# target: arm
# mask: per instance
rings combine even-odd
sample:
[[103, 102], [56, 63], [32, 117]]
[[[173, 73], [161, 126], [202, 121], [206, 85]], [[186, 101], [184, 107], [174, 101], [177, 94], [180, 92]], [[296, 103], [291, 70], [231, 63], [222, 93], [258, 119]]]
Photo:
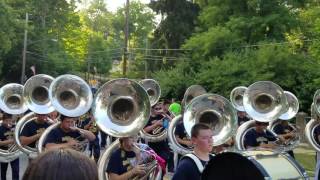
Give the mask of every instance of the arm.
[[21, 136], [19, 137], [22, 145], [28, 145], [36, 141], [40, 138], [41, 134], [39, 133], [37, 134], [36, 134], [32, 136], [26, 137], [28, 136]]
[[175, 137], [176, 137], [177, 142], [183, 145], [190, 146], [188, 147], [192, 146], [192, 144], [191, 140], [186, 140], [179, 138], [180, 137], [176, 135]]
[[140, 165], [139, 165], [123, 174], [119, 175], [115, 173], [110, 172], [109, 175], [109, 179], [112, 180], [127, 180], [136, 176], [137, 175], [143, 175], [147, 172], [145, 172], [145, 168], [143, 164], [142, 164]]
[[6, 140], [0, 141], [0, 146], [4, 146], [14, 143], [13, 139], [10, 139]]
[[84, 137], [90, 141], [91, 141], [95, 140], [96, 136], [91, 132], [87, 130], [77, 128], [80, 134]]
[[67, 143], [63, 143], [59, 144], [55, 143], [47, 143], [45, 146], [46, 149], [49, 150], [55, 149], [66, 148], [73, 148], [77, 143], [78, 145], [77, 141], [76, 141], [72, 139], [70, 139]]
[[144, 130], [146, 133], [150, 133], [151, 132], [157, 127], [162, 126], [162, 120], [153, 120], [151, 125], [145, 127]]

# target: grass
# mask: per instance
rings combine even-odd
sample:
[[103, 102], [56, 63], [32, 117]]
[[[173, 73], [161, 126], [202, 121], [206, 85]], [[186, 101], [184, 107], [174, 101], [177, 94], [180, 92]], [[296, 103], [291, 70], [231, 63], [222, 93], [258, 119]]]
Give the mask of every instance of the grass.
[[310, 177], [314, 177], [315, 165], [316, 165], [315, 152], [311, 153], [313, 152], [307, 151], [309, 152], [304, 152], [303, 150], [299, 150], [299, 152], [296, 152], [295, 150], [295, 158], [300, 165], [305, 169], [309, 176]]

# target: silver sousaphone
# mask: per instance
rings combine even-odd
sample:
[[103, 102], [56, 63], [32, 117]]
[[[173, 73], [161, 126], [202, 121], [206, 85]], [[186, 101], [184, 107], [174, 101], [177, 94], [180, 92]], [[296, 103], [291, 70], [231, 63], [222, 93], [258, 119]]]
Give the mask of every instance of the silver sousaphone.
[[317, 136], [315, 133], [316, 128], [319, 128], [320, 122], [320, 106], [320, 90], [318, 89], [315, 93], [313, 98], [313, 102], [311, 106], [311, 117], [312, 119], [306, 124], [305, 131], [305, 135], [309, 143], [317, 152], [320, 152], [320, 145], [317, 141]]
[[239, 86], [235, 88], [231, 91], [230, 96], [230, 101], [234, 107], [235, 108], [239, 111], [245, 111], [243, 103], [243, 97], [245, 92], [248, 88], [244, 86]]
[[[22, 117], [18, 122], [15, 129], [15, 141], [19, 149], [30, 157], [33, 158], [38, 155], [38, 149], [27, 146], [22, 145], [19, 136], [26, 124], [37, 119], [36, 114], [47, 114], [52, 112], [55, 110], [50, 101], [49, 96], [49, 89], [50, 85], [54, 79], [54, 78], [48, 75], [42, 74], [37, 75], [33, 76], [27, 80], [24, 86], [23, 91], [23, 98], [26, 105], [32, 112], [29, 113]], [[48, 122], [53, 123], [52, 121], [48, 119]]]
[[[96, 94], [92, 108], [92, 112], [100, 129], [109, 135], [116, 137], [128, 137], [138, 135], [139, 131], [147, 124], [150, 114], [150, 106], [151, 106], [148, 95], [143, 87], [134, 81], [123, 78], [112, 80], [100, 87]], [[111, 144], [99, 159], [98, 166], [99, 179], [104, 180], [108, 179], [106, 172], [107, 165], [112, 152], [119, 147], [119, 141], [117, 140]], [[153, 169], [146, 175], [155, 175], [150, 179], [159, 179], [162, 173], [154, 174], [154, 170], [157, 172], [161, 172], [160, 167], [156, 162], [156, 166], [151, 167], [147, 169]]]
[[168, 131], [168, 138], [170, 147], [175, 153], [175, 165], [176, 165], [178, 160], [177, 159], [178, 157], [176, 153], [184, 155], [192, 152], [192, 149], [183, 146], [179, 144], [174, 133], [176, 128], [177, 124], [183, 122], [183, 115], [185, 107], [191, 102], [191, 100], [198, 96], [199, 96], [204, 94], [208, 92], [201, 86], [199, 85], [193, 85], [188, 88], [187, 89], [184, 95], [182, 102], [182, 115], [179, 115], [172, 119], [169, 126]]
[[[22, 114], [28, 110], [27, 106], [26, 105], [23, 100], [23, 86], [19, 84], [13, 83], [9, 83], [0, 88], [0, 108], [5, 112], [9, 114], [13, 114], [15, 115]], [[20, 151], [15, 143], [11, 144], [10, 144], [7, 150], [0, 149], [0, 162], [9, 162], [17, 158], [21, 155], [21, 151]]]
[[[147, 92], [151, 106], [151, 107], [155, 105], [159, 101], [161, 94], [161, 89], [159, 83], [152, 79], [143, 79], [145, 80], [141, 80], [139, 83], [144, 89]], [[147, 133], [142, 129], [140, 132], [140, 136], [148, 142], [158, 142], [163, 140], [167, 138], [167, 130], [162, 128], [163, 127], [158, 127], [152, 131], [152, 135], [151, 133]]]
[[[243, 99], [243, 105], [246, 112], [253, 120], [245, 122], [238, 128], [235, 139], [236, 139], [236, 145], [237, 149], [241, 150], [245, 150], [244, 143], [244, 139], [247, 132], [252, 129], [255, 125], [255, 120], [262, 122], [270, 122], [276, 120], [283, 114], [289, 112], [288, 109], [289, 107], [286, 95], [280, 86], [270, 81], [259, 81], [250, 85], [244, 94]], [[273, 132], [269, 130], [268, 131], [275, 136], [278, 136]]]
[[[288, 110], [280, 116], [278, 120], [275, 120], [269, 123], [268, 129], [274, 132], [275, 134], [275, 129], [277, 125], [278, 125], [283, 121], [288, 121], [294, 117], [295, 117], [299, 110], [299, 102], [296, 96], [292, 93], [288, 91], [284, 91], [285, 94], [288, 102]], [[285, 143], [284, 151], [288, 151], [293, 149], [299, 145], [301, 137], [299, 136], [297, 127], [292, 124], [288, 122], [288, 126], [290, 126], [290, 127], [295, 134], [295, 136], [291, 138], [288, 139]]]
[[217, 146], [226, 143], [232, 136], [236, 132], [237, 126], [237, 115], [236, 111], [230, 102], [225, 98], [219, 95], [215, 94], [204, 94], [194, 98], [186, 108], [183, 117], [183, 123], [186, 131], [191, 138], [191, 130], [193, 126], [197, 123], [203, 123], [208, 125], [212, 129], [213, 133], [213, 146]]
[[[73, 117], [79, 117], [87, 112], [91, 107], [93, 101], [93, 97], [92, 92], [90, 87], [83, 79], [79, 77], [74, 75], [66, 74], [67, 75], [62, 75], [56, 78], [51, 84], [49, 90], [49, 98], [54, 108], [60, 113], [66, 116]], [[54, 129], [59, 127], [60, 122], [56, 122], [58, 123], [53, 124], [46, 129], [41, 136], [38, 143], [38, 151], [40, 152], [44, 151], [44, 143], [49, 133]], [[88, 142], [85, 138], [85, 140], [79, 142], [79, 146], [76, 150], [80, 151], [84, 151]]]

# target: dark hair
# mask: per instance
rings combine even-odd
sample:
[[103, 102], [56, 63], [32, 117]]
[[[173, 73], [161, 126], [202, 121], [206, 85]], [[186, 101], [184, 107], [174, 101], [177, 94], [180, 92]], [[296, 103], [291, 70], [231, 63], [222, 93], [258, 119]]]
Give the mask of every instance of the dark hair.
[[256, 165], [248, 159], [240, 154], [235, 153], [231, 152], [225, 152], [227, 153], [222, 153], [217, 155], [210, 160], [206, 166], [201, 176], [201, 180], [221, 179], [226, 180], [235, 180], [233, 179], [242, 180], [252, 179], [259, 180], [264, 180], [264, 176]]
[[196, 124], [192, 127], [191, 132], [191, 137], [197, 137], [199, 133], [200, 130], [207, 130], [211, 128], [207, 125], [202, 123], [197, 123], [199, 124]]
[[12, 118], [12, 114], [4, 113], [3, 114], [3, 120], [7, 119], [11, 119]]
[[60, 116], [60, 120], [61, 122], [67, 118], [71, 118], [71, 117], [61, 114]]
[[268, 125], [270, 123], [266, 122], [255, 121], [256, 125]]
[[57, 149], [55, 150], [50, 150], [42, 154], [30, 163], [25, 172], [22, 179], [25, 180], [68, 180], [72, 179], [79, 180], [98, 180], [97, 166], [94, 161], [90, 159], [86, 156], [74, 150], [70, 149]]

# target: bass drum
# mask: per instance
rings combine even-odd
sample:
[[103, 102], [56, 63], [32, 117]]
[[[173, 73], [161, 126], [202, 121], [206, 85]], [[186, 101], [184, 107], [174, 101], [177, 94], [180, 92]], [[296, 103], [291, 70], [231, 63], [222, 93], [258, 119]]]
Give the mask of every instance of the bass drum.
[[228, 152], [219, 154], [214, 157], [208, 164], [203, 172], [202, 177], [203, 180], [215, 179], [234, 180], [232, 179], [243, 180], [251, 179], [260, 180], [264, 180], [295, 179], [309, 179], [309, 178], [305, 170], [292, 158], [289, 155], [280, 153], [280, 154], [275, 153], [270, 151], [245, 151], [237, 153], [233, 152]]

